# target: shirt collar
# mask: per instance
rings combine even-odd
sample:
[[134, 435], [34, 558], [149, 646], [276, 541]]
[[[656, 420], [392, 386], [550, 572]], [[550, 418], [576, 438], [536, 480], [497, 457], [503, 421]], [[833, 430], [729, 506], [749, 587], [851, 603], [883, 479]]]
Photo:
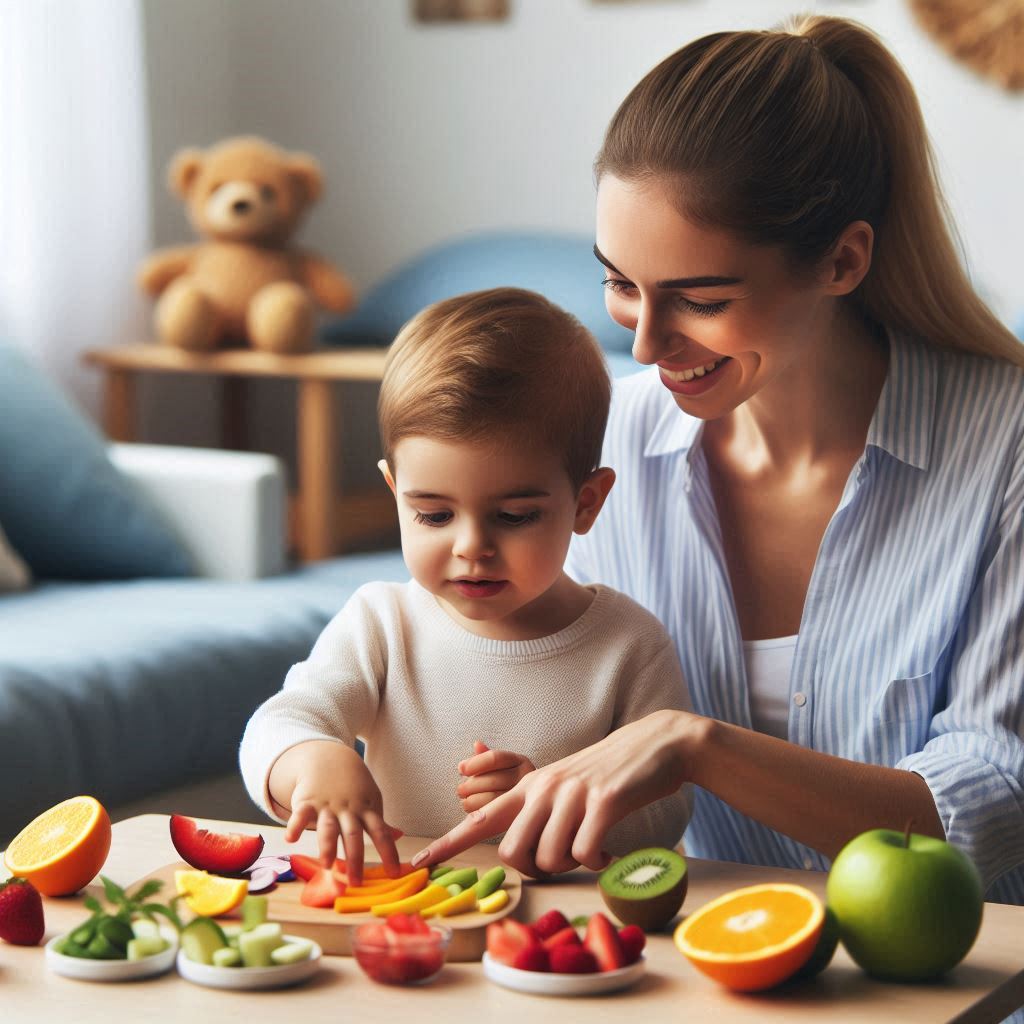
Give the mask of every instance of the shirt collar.
[[[927, 470], [930, 462], [938, 379], [938, 361], [934, 349], [919, 341], [891, 331], [888, 335], [890, 354], [887, 375], [867, 434], [867, 445], [877, 447], [897, 459], [922, 470]], [[666, 393], [665, 406], [650, 434], [644, 450], [645, 458], [686, 452], [688, 465], [698, 448], [704, 422], [681, 411]]]

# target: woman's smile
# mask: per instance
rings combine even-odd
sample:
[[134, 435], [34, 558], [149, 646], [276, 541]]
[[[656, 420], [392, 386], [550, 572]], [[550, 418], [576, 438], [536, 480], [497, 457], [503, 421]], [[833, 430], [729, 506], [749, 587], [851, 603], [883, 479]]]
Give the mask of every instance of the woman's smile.
[[721, 378], [724, 367], [731, 361], [729, 357], [721, 357], [698, 365], [685, 368], [677, 368], [668, 366], [663, 363], [658, 364], [662, 382], [670, 391], [692, 397], [703, 394], [715, 386]]

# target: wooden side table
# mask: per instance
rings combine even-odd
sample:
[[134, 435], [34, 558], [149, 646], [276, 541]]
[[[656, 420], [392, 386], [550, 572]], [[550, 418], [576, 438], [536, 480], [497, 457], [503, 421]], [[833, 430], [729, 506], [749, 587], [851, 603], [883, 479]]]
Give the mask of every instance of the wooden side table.
[[228, 448], [245, 448], [245, 380], [252, 378], [293, 379], [297, 387], [297, 442], [298, 488], [292, 511], [292, 538], [302, 559], [315, 560], [333, 556], [356, 538], [379, 532], [396, 521], [393, 499], [387, 491], [339, 496], [338, 459], [341, 442], [337, 384], [347, 381], [380, 381], [387, 351], [379, 348], [324, 350], [302, 355], [281, 355], [246, 349], [230, 349], [209, 353], [194, 353], [153, 342], [89, 350], [83, 355], [86, 362], [101, 368], [105, 374], [103, 409], [105, 431], [112, 441], [127, 442], [137, 439], [137, 380], [142, 373], [207, 375], [220, 381], [222, 444]]

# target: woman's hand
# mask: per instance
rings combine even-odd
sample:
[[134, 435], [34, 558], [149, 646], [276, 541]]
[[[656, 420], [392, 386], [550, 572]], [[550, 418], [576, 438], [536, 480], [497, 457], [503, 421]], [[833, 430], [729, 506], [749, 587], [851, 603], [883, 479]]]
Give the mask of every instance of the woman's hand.
[[497, 751], [489, 749], [486, 744], [478, 740], [474, 744], [474, 755], [459, 763], [459, 772], [467, 779], [458, 786], [456, 791], [461, 800], [462, 807], [467, 813], [476, 810], [492, 801], [501, 794], [513, 788], [524, 777], [536, 768], [528, 758], [509, 751]]
[[634, 810], [669, 795], [690, 779], [692, 757], [705, 719], [683, 711], [659, 711], [626, 725], [588, 748], [525, 775], [515, 787], [469, 814], [465, 821], [418, 853], [412, 861], [416, 866], [444, 861], [485, 839], [506, 832], [498, 848], [501, 859], [528, 877], [571, 870], [581, 864], [593, 870], [601, 870], [610, 859], [601, 846], [608, 829]]
[[290, 777], [290, 793], [287, 803], [274, 799], [291, 810], [283, 838], [294, 843], [305, 829], [315, 828], [318, 839], [319, 856], [323, 867], [331, 867], [338, 854], [338, 839], [343, 843], [350, 884], [357, 885], [361, 883], [364, 854], [364, 831], [369, 833], [389, 875], [396, 878], [400, 869], [395, 839], [403, 833], [386, 823], [383, 816], [381, 793], [366, 765], [355, 751], [339, 743], [324, 741], [310, 741], [291, 748], [279, 758], [271, 772], [270, 786], [272, 796], [283, 779]]

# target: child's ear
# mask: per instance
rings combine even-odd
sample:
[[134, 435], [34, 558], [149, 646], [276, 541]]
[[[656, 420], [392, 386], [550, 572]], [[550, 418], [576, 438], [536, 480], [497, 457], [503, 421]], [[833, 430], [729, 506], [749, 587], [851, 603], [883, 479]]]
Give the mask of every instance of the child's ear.
[[584, 482], [577, 497], [576, 515], [573, 528], [575, 533], [582, 535], [589, 531], [602, 507], [615, 481], [615, 471], [604, 466], [593, 471]]
[[377, 464], [378, 468], [382, 474], [388, 486], [394, 495], [397, 497], [396, 487], [394, 479], [386, 460], [382, 459]]

